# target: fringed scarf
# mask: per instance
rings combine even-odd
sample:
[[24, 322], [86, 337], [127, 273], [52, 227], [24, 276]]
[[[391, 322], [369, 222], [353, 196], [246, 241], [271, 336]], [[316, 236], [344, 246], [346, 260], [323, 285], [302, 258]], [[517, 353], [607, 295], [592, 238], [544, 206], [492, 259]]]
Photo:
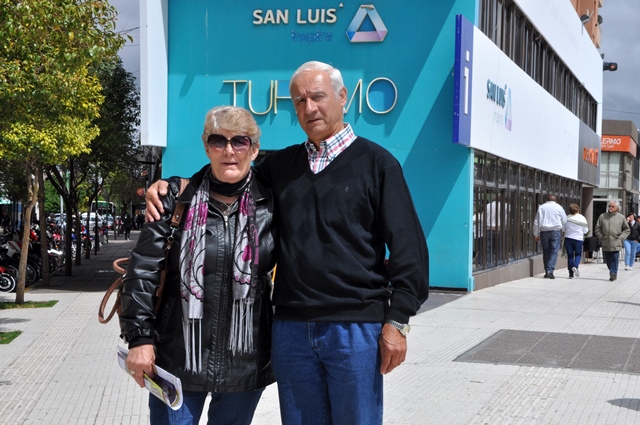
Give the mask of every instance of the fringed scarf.
[[233, 248], [232, 293], [233, 300], [229, 347], [233, 354], [253, 351], [253, 304], [255, 299], [257, 284], [257, 270], [259, 254], [258, 235], [255, 220], [256, 207], [251, 191], [251, 170], [246, 178], [235, 184], [223, 183], [214, 178], [209, 169], [192, 200], [186, 216], [181, 240], [180, 263], [184, 339], [185, 347], [185, 369], [197, 373], [202, 370], [201, 325], [203, 314], [204, 288], [204, 269], [206, 224], [210, 189], [224, 196], [240, 195]]

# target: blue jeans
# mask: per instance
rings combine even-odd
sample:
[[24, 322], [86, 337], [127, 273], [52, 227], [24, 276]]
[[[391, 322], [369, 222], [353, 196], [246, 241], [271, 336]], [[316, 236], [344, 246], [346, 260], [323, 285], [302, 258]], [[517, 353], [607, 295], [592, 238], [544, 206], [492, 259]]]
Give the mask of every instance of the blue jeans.
[[629, 240], [625, 240], [624, 242], [625, 254], [625, 265], [632, 267], [634, 263], [638, 245], [638, 241]]
[[557, 259], [557, 255], [560, 249], [561, 237], [561, 230], [554, 230], [552, 231], [544, 231], [540, 232], [540, 238], [543, 251], [543, 261], [545, 273], [553, 273]]
[[603, 251], [603, 256], [607, 265], [611, 275], [612, 274], [617, 275], [619, 258], [619, 251]]
[[282, 425], [382, 424], [383, 410], [383, 379], [380, 371], [380, 359], [378, 345], [382, 325], [378, 323], [330, 322], [303, 322], [275, 319], [273, 324], [272, 353], [272, 365], [277, 379]]
[[[225, 393], [211, 393], [212, 398], [209, 405], [208, 416], [208, 424], [223, 425], [250, 425], [259, 400], [264, 388], [249, 392]], [[198, 425], [208, 393], [204, 392], [190, 392], [184, 391], [183, 405], [179, 409], [174, 411], [154, 395], [149, 394], [150, 425]]]
[[578, 268], [581, 260], [582, 255], [583, 241], [569, 238], [565, 238], [564, 243], [567, 254], [567, 267], [569, 272], [569, 276], [573, 276], [573, 268]]

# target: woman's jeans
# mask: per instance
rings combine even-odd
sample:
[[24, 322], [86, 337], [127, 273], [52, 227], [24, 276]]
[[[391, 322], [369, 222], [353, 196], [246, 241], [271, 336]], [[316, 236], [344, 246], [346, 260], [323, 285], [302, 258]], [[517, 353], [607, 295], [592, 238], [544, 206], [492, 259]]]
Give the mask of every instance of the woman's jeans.
[[567, 267], [569, 272], [569, 276], [573, 276], [573, 268], [579, 268], [580, 263], [582, 255], [583, 241], [569, 238], [565, 238], [564, 241], [565, 248], [567, 255]]
[[625, 265], [632, 267], [634, 263], [637, 249], [638, 245], [638, 241], [628, 240], [624, 240], [625, 258]]
[[[208, 411], [208, 423], [218, 425], [250, 425], [256, 408], [264, 388], [255, 391], [232, 393], [212, 393]], [[154, 395], [149, 394], [150, 425], [198, 425], [200, 420], [208, 392], [190, 392], [184, 391], [183, 404], [179, 409], [174, 411]]]
[[340, 425], [355, 424], [382, 425], [383, 407], [383, 380], [380, 370], [380, 360], [378, 342], [382, 327], [382, 323], [336, 322], [305, 322], [274, 319], [272, 335], [272, 366], [276, 376], [283, 425]]

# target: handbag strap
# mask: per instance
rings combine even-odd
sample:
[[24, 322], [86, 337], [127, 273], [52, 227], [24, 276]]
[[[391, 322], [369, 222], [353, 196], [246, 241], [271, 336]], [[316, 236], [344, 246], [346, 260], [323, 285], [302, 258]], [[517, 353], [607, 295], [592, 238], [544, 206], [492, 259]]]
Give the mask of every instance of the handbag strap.
[[[100, 323], [105, 324], [109, 322], [116, 312], [120, 312], [121, 298], [120, 292], [123, 285], [122, 276], [120, 276], [112, 284], [108, 289], [105, 294], [103, 298], [99, 307], [98, 315], [98, 319]], [[104, 316], [104, 312], [106, 308], [107, 303], [111, 296], [115, 292], [116, 294], [116, 299], [112, 308], [106, 318]]]
[[[110, 286], [106, 292], [99, 307], [98, 316], [99, 323], [105, 324], [109, 322], [117, 311], [120, 316], [121, 308], [121, 291], [123, 287], [123, 276], [119, 276]], [[171, 219], [171, 232], [167, 239], [165, 246], [165, 267], [161, 273], [160, 284], [156, 292], [157, 299], [154, 308], [155, 314], [159, 309], [164, 289], [168, 264], [168, 255], [174, 240], [173, 234], [179, 227], [186, 204], [177, 202]], [[117, 259], [113, 263], [113, 267], [116, 272], [122, 275], [126, 274], [126, 268], [129, 258], [126, 257]], [[109, 299], [114, 292], [116, 293], [116, 299], [106, 319], [104, 313]], [[190, 181], [182, 178], [178, 195], [181, 194]]]
[[[166, 279], [166, 274], [168, 267], [168, 258], [170, 250], [175, 240], [174, 235], [175, 231], [179, 228], [186, 205], [187, 203], [177, 202], [177, 197], [173, 213], [171, 219], [171, 232], [167, 239], [165, 246], [165, 267], [161, 274], [160, 284], [156, 292], [157, 301], [154, 308], [154, 312], [157, 313], [160, 307]], [[181, 179], [178, 197], [180, 196], [189, 182], [189, 180]]]

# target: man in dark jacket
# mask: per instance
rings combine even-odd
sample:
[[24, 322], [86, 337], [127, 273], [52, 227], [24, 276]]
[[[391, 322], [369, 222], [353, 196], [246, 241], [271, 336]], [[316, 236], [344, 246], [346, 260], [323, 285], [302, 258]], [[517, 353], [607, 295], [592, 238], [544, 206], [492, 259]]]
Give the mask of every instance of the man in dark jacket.
[[[280, 241], [273, 299], [275, 310], [273, 330], [272, 364], [277, 377], [282, 424], [313, 424], [324, 418], [335, 424], [381, 424], [383, 415], [383, 376], [405, 361], [409, 318], [415, 314], [428, 295], [428, 252], [425, 238], [399, 163], [386, 149], [364, 138], [355, 135], [350, 125], [342, 121], [347, 95], [340, 72], [329, 65], [318, 62], [309, 62], [302, 65], [291, 77], [290, 92], [300, 125], [309, 138], [305, 142], [268, 155], [256, 168], [259, 177], [273, 188], [279, 214], [277, 219]], [[155, 185], [147, 193], [147, 217], [151, 220], [156, 214], [154, 205], [158, 205]], [[388, 267], [384, 262], [387, 247], [389, 251]]]

